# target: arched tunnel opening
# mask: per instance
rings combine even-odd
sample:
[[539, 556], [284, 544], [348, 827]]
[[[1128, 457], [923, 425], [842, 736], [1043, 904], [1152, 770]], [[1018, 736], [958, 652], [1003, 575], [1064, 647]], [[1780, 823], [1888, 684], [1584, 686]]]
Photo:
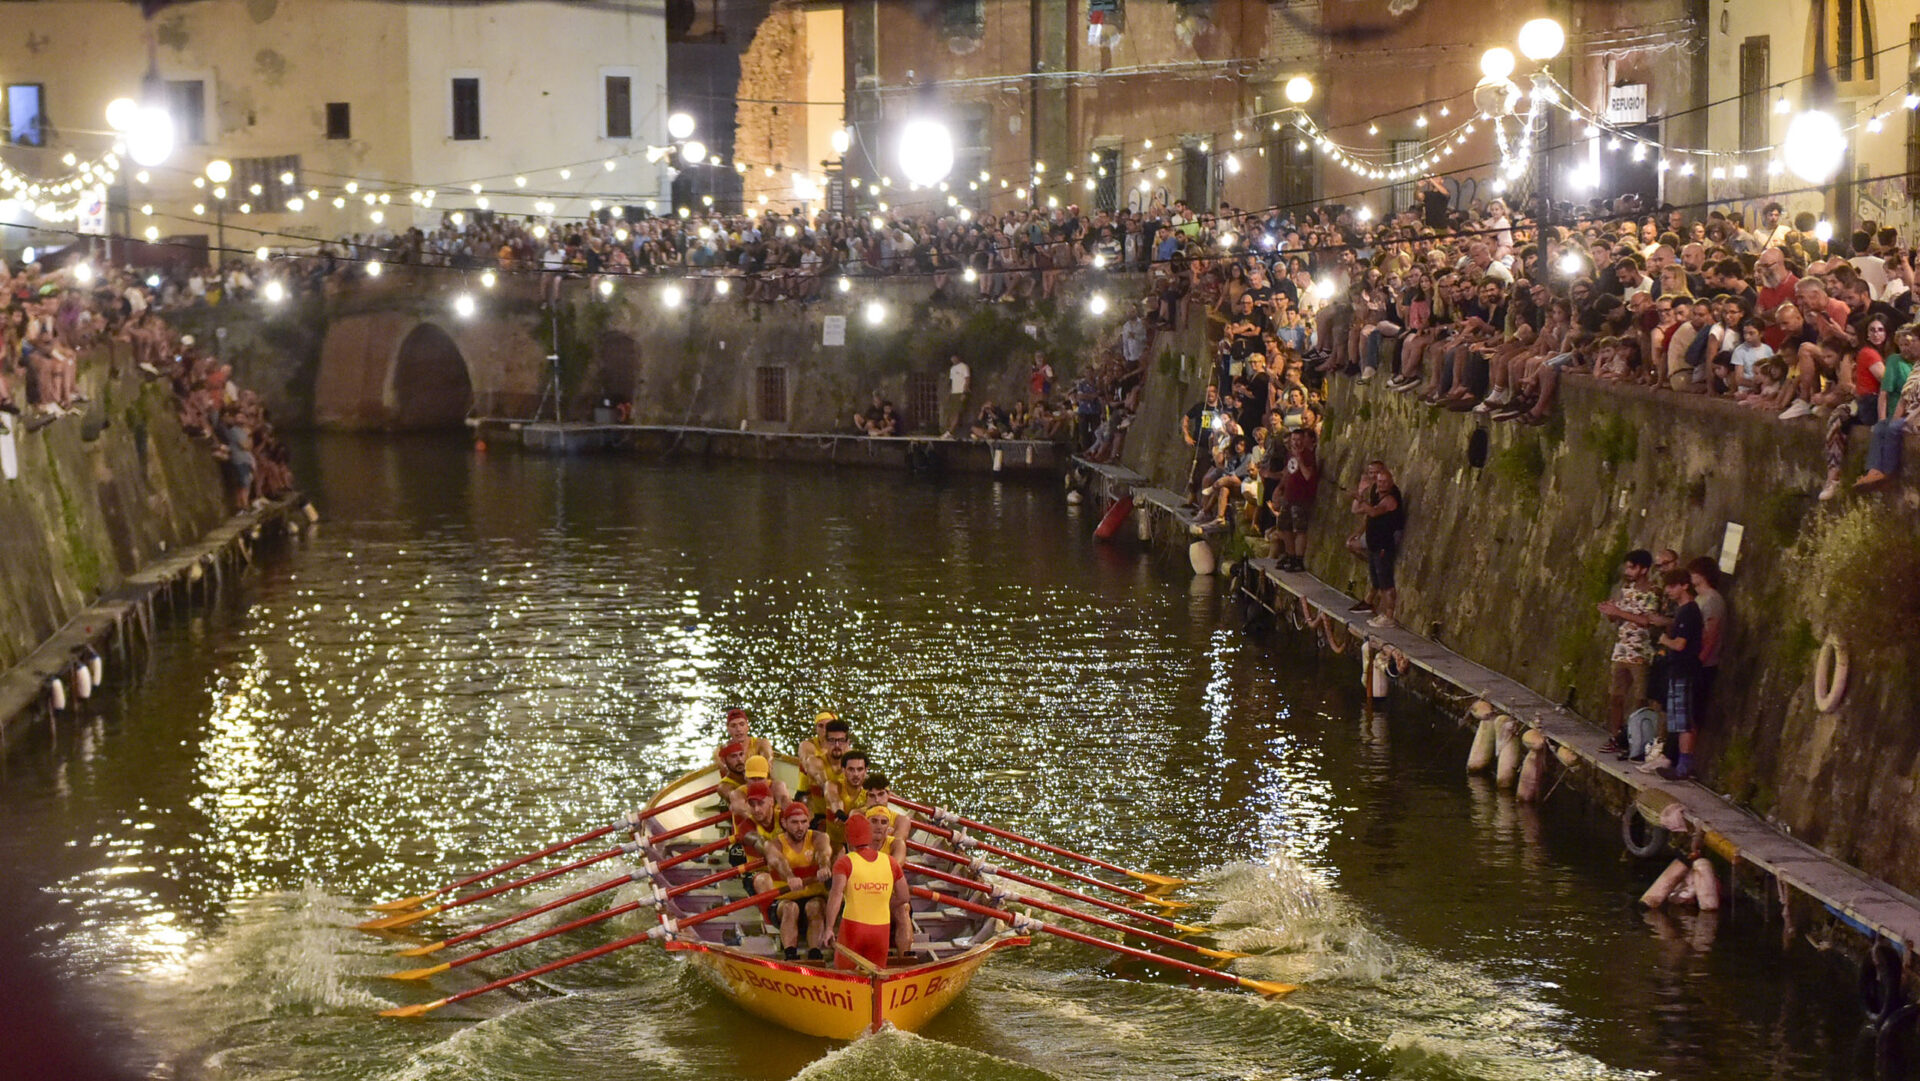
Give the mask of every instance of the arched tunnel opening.
[[458, 347], [448, 334], [438, 326], [423, 323], [407, 335], [396, 356], [393, 386], [395, 407], [394, 426], [407, 429], [457, 428], [462, 425], [472, 406], [473, 386], [465, 361]]

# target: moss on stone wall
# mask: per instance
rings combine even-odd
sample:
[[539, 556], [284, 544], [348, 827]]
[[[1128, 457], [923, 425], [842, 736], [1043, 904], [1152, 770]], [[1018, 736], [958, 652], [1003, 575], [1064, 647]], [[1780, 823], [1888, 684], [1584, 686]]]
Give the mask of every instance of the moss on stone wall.
[[1887, 658], [1907, 668], [1920, 659], [1920, 634], [1915, 631], [1915, 614], [1920, 612], [1920, 545], [1903, 516], [1891, 512], [1886, 499], [1858, 499], [1835, 511], [1816, 515], [1793, 550], [1790, 572], [1804, 577], [1810, 589], [1812, 624], [1835, 635], [1857, 656]]

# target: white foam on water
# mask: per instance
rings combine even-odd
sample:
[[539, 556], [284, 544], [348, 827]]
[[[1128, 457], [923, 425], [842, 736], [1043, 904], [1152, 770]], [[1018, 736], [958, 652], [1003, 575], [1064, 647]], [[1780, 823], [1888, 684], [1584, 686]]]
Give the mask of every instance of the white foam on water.
[[979, 1081], [1054, 1081], [1054, 1075], [1001, 1057], [906, 1033], [889, 1026], [827, 1053], [796, 1073], [791, 1081]]

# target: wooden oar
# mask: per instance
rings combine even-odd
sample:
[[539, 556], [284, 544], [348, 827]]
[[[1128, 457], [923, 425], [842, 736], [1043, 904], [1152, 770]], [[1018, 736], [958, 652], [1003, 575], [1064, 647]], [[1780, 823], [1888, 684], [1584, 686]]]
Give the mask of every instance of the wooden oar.
[[442, 912], [561, 875], [622, 854], [631, 854], [662, 842], [715, 824], [730, 817], [729, 813], [724, 811], [673, 830], [654, 835], [643, 841], [627, 842], [588, 857], [502, 885], [478, 892], [441, 904], [414, 911], [366, 921], [356, 925], [358, 929], [370, 931], [394, 930]]
[[381, 1016], [407, 1018], [416, 1017], [455, 1002], [460, 1001], [648, 941], [667, 938], [686, 928], [752, 906], [786, 897], [785, 888], [780, 886], [680, 920], [667, 920], [643, 933], [625, 938], [465, 991], [432, 1002], [379, 1011]]
[[730, 837], [713, 843], [695, 848], [663, 861], [648, 864], [645, 868], [484, 926], [428, 945], [397, 951], [397, 955], [411, 957], [426, 956], [452, 945], [460, 944], [517, 922], [576, 901], [628, 881], [642, 881], [651, 874], [660, 872], [726, 847], [733, 841]]
[[1070, 858], [1159, 887], [1171, 887], [1190, 884], [1188, 880], [1131, 870], [1097, 858], [1078, 853], [975, 821], [894, 795], [891, 800], [920, 814], [924, 814], [938, 822], [954, 824], [1040, 849], [1055, 855]]
[[1298, 991], [1297, 985], [1260, 981], [1118, 944], [1006, 911], [979, 904], [923, 887], [911, 887], [913, 895], [1007, 922], [1017, 931], [1037, 929], [1059, 937], [1104, 949], [1137, 959], [1164, 965], [1208, 978], [1231, 983], [1269, 997]]
[[1142, 912], [1078, 891], [1014, 872], [975, 861], [958, 854], [909, 840], [908, 845], [910, 850], [968, 867], [972, 871], [994, 875], [1149, 923], [1182, 933], [1200, 933], [1206, 931], [1204, 927], [1177, 922], [1158, 915]]
[[976, 847], [1008, 859], [1146, 903], [1167, 909], [1177, 909], [1191, 907], [1187, 902], [1170, 901], [1117, 885], [970, 837], [914, 817], [908, 820], [913, 828], [950, 840], [963, 847]]
[[[523, 865], [622, 829], [634, 830], [638, 824], [634, 819], [627, 819], [589, 832], [443, 886], [427, 894], [395, 900], [372, 906], [373, 910], [391, 912], [414, 908], [427, 903], [435, 897], [457, 890]], [[691, 802], [717, 791], [720, 786], [716, 784], [647, 811], [650, 816]]]
[[[730, 867], [649, 897], [617, 906], [441, 964], [389, 974], [389, 978], [399, 980], [420, 980], [551, 937], [644, 908], [656, 907], [669, 899], [741, 874], [749, 874], [765, 865], [763, 860], [755, 860], [737, 868]], [[645, 873], [641, 872], [612, 881], [611, 885], [618, 885]], [[551, 905], [522, 914], [519, 918], [523, 919], [548, 909]]]
[[[1219, 960], [1229, 960], [1252, 956], [1246, 953], [1213, 949], [1155, 933], [1128, 927], [1122, 924], [1017, 894], [1005, 894], [1004, 899], [1054, 914], [1082, 921], [1106, 929], [1132, 935], [1163, 946], [1186, 950]], [[905, 870], [919, 873], [946, 883], [972, 889], [986, 890], [997, 900], [1003, 899], [1002, 892], [984, 882], [945, 872], [927, 866], [909, 863]]]

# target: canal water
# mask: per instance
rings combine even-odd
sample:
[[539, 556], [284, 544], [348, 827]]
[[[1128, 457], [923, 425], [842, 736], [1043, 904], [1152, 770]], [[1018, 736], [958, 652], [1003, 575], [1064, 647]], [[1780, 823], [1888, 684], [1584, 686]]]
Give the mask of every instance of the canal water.
[[[1613, 832], [1562, 791], [1531, 809], [1462, 772], [1468, 739], [1455, 717], [1397, 700], [1391, 717], [1367, 718], [1352, 658], [1320, 655], [1301, 637], [1243, 638], [1218, 587], [1153, 564], [1132, 542], [1105, 548], [1056, 487], [958, 479], [942, 485], [881, 472], [476, 454], [460, 442], [325, 437], [304, 450], [303, 477], [326, 515], [315, 534], [264, 560], [216, 609], [167, 624], [133, 684], [116, 671], [84, 714], [16, 744], [0, 788], [0, 900], [55, 983], [56, 1029], [141, 1077], [227, 1079], [740, 1079], [1847, 1078], [1863, 1073], [1851, 973], [1745, 908], [1715, 916], [1640, 913], [1633, 899], [1659, 868], [1625, 862]], [[962, 999], [919, 1036], [888, 1034], [844, 1046], [798, 1036], [741, 1014], [668, 954], [639, 948], [556, 973], [527, 997], [491, 996], [414, 1023], [372, 1016], [431, 992], [384, 979], [396, 944], [353, 930], [367, 903], [413, 892], [605, 822], [711, 752], [725, 707], [744, 704], [789, 750], [817, 709], [838, 710], [902, 792], [1129, 864], [1202, 879], [1186, 891], [1221, 945], [1257, 953], [1237, 970], [1306, 985], [1283, 1001], [1207, 991], [1056, 939], [995, 956]], [[637, 929], [627, 922], [522, 950], [530, 966]], [[436, 938], [512, 909], [505, 905], [422, 927]], [[526, 903], [605, 877], [585, 870]]]

